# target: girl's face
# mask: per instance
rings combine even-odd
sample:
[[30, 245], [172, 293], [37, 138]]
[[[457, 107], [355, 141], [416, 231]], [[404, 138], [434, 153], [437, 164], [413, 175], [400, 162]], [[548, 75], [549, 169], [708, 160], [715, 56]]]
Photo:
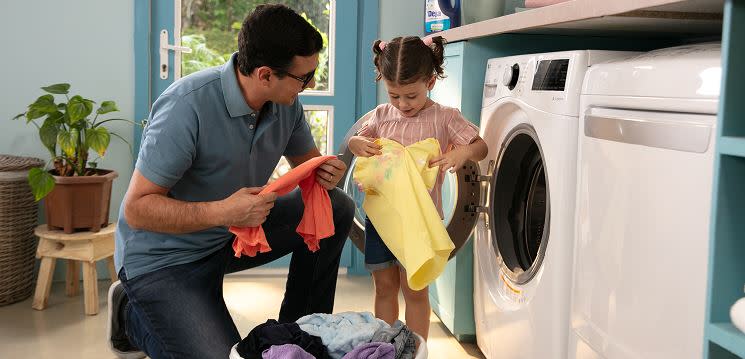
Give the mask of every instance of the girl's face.
[[427, 92], [433, 88], [436, 79], [433, 75], [431, 78], [405, 85], [401, 85], [384, 79], [388, 92], [390, 103], [401, 112], [404, 117], [412, 117], [417, 115], [426, 105], [428, 101]]

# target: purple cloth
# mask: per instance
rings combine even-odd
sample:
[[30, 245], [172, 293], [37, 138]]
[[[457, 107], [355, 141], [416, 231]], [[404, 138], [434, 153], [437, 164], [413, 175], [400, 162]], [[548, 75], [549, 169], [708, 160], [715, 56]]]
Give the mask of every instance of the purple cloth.
[[320, 337], [313, 336], [301, 330], [297, 323], [279, 323], [275, 320], [271, 319], [266, 322], [257, 326], [242, 340], [237, 344], [236, 351], [243, 359], [261, 359], [263, 352], [268, 349], [273, 345], [295, 344], [318, 359], [330, 359], [328, 352]]
[[343, 359], [395, 359], [395, 347], [391, 343], [374, 342], [370, 342], [358, 346], [344, 356]]
[[283, 345], [272, 345], [270, 348], [263, 351], [262, 356], [263, 359], [315, 359], [315, 357], [307, 352], [297, 345], [293, 344], [285, 344]]

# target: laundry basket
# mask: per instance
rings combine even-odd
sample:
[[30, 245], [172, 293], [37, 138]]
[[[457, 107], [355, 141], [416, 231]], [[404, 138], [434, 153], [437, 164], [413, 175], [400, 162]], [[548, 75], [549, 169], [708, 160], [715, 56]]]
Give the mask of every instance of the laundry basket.
[[[422, 337], [416, 333], [412, 333], [416, 338], [418, 343], [421, 343], [415, 354], [415, 359], [426, 359], [428, 356], [428, 352], [427, 348], [426, 343]], [[228, 359], [244, 359], [237, 353], [237, 348], [238, 342], [232, 348]]]
[[37, 243], [34, 234], [34, 229], [38, 221], [37, 205], [28, 183], [28, 172], [31, 168], [44, 166], [44, 162], [40, 159], [7, 155], [0, 155], [0, 307], [29, 298], [33, 290], [34, 257]]

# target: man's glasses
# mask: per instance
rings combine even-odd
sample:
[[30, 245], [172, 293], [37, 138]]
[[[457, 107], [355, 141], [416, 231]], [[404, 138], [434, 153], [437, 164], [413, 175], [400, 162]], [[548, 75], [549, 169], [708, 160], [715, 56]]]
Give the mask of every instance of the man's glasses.
[[285, 75], [290, 77], [296, 80], [301, 82], [303, 88], [306, 88], [309, 83], [313, 80], [315, 73], [315, 69], [302, 77], [297, 76], [290, 73], [284, 70], [275, 68], [271, 68], [279, 74]]

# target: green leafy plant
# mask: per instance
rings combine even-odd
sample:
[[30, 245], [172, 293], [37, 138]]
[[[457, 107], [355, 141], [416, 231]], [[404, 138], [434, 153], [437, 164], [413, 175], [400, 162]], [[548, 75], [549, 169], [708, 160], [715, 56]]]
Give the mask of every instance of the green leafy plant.
[[[47, 93], [28, 106], [27, 111], [14, 117], [13, 121], [25, 117], [27, 123], [33, 123], [37, 128], [41, 142], [51, 155], [52, 170], [47, 171], [42, 168], [31, 169], [28, 178], [32, 191], [37, 201], [43, 198], [53, 190], [55, 183], [53, 175], [60, 176], [90, 176], [97, 175], [97, 160], [104, 156], [109, 145], [111, 136], [118, 137], [129, 145], [127, 141], [119, 135], [108, 130], [103, 124], [113, 121], [135, 122], [119, 118], [99, 119], [99, 116], [119, 111], [114, 101], [103, 101], [94, 112], [95, 102], [78, 95], [69, 96], [70, 84], [61, 83], [41, 88]], [[89, 162], [90, 149], [100, 157]], [[55, 95], [63, 95], [66, 101], [55, 103]]]

